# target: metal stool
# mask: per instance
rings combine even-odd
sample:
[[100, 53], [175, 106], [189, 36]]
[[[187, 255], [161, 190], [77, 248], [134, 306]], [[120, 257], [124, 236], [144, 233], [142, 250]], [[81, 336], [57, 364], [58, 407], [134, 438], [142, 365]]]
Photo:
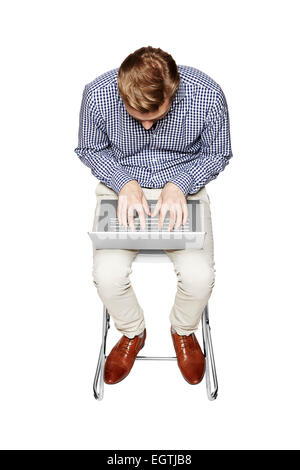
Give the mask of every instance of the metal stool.
[[[209, 400], [214, 400], [217, 398], [218, 390], [218, 385], [211, 335], [211, 330], [209, 322], [208, 305], [206, 305], [202, 315], [202, 325], [203, 351], [206, 362], [206, 369], [205, 371], [207, 395]], [[106, 345], [108, 329], [110, 328], [110, 316], [105, 305], [104, 304], [103, 309], [102, 338], [102, 343], [100, 351], [93, 385], [94, 397], [98, 400], [102, 400], [104, 396], [104, 366], [106, 358]], [[171, 261], [163, 250], [140, 250], [133, 262], [171, 262]], [[178, 359], [176, 357], [142, 356], [137, 355], [136, 360], [164, 360], [173, 361]], [[213, 391], [211, 388], [211, 377], [213, 380]]]

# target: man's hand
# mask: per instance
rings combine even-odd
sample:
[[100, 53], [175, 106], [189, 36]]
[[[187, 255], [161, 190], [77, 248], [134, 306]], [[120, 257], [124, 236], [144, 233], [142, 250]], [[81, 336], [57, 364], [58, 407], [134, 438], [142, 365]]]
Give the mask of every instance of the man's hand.
[[132, 180], [125, 184], [122, 188], [119, 194], [118, 202], [117, 215], [120, 224], [127, 227], [127, 219], [131, 229], [135, 231], [134, 224], [134, 212], [135, 208], [138, 213], [142, 229], [145, 229], [146, 225], [145, 219], [145, 215], [144, 210], [150, 217], [151, 213], [147, 200], [141, 187], [136, 180]]
[[168, 230], [172, 230], [176, 219], [175, 229], [178, 229], [182, 222], [183, 226], [186, 223], [188, 215], [188, 211], [186, 199], [184, 194], [178, 186], [173, 183], [168, 182], [163, 189], [158, 200], [154, 210], [151, 216], [153, 217], [157, 215], [160, 210], [160, 214], [158, 224], [158, 228], [161, 229], [163, 225], [164, 219], [169, 209], [170, 215]]

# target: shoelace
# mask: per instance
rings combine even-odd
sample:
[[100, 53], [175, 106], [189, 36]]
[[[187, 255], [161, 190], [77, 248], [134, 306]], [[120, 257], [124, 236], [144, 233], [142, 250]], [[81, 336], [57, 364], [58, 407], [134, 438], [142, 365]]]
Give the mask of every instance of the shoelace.
[[181, 336], [180, 337], [180, 346], [182, 350], [185, 349], [192, 349], [192, 338], [191, 338], [188, 336], [183, 335]]
[[120, 348], [119, 346], [119, 350], [123, 352], [128, 353], [131, 345], [132, 345], [133, 341], [134, 340], [126, 337], [125, 336], [125, 340], [123, 340], [123, 343], [122, 341]]

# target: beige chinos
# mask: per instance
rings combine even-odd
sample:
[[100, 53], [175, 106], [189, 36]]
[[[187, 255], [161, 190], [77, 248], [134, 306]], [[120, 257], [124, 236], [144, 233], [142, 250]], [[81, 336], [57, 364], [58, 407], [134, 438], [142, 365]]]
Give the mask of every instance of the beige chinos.
[[[204, 204], [204, 215], [205, 231], [207, 232], [203, 249], [164, 250], [172, 261], [177, 278], [177, 291], [172, 309], [169, 316], [170, 323], [179, 335], [188, 335], [196, 331], [201, 320], [202, 313], [210, 297], [215, 281], [214, 247], [209, 197], [204, 186], [197, 193], [187, 196], [187, 199], [200, 199]], [[93, 249], [93, 281], [99, 296], [114, 321], [115, 326], [119, 332], [130, 338], [141, 333], [145, 327], [144, 311], [138, 301], [130, 280], [130, 275], [132, 271], [132, 263], [139, 250], [119, 249]], [[114, 198], [118, 199], [118, 194], [99, 181], [96, 190], [97, 203], [94, 218], [93, 231], [96, 231], [97, 218], [100, 208], [101, 200]], [[158, 200], [162, 189], [142, 188], [147, 200]]]

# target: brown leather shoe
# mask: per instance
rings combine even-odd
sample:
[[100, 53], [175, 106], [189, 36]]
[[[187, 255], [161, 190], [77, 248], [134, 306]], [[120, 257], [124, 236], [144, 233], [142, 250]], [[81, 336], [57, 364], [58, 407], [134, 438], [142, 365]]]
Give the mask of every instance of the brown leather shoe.
[[110, 384], [114, 384], [119, 382], [125, 378], [128, 375], [132, 368], [138, 353], [143, 347], [145, 342], [146, 336], [146, 329], [144, 329], [142, 337], [136, 336], [131, 339], [123, 335], [113, 348], [110, 353], [106, 360], [104, 370], [104, 379], [105, 383]]
[[176, 354], [177, 360], [178, 365], [181, 372], [186, 381], [191, 384], [196, 384], [200, 383], [204, 375], [205, 371], [205, 357], [203, 353], [196, 337], [194, 333], [188, 336], [184, 335], [180, 335], [172, 332], [172, 326], [171, 329], [171, 333]]

